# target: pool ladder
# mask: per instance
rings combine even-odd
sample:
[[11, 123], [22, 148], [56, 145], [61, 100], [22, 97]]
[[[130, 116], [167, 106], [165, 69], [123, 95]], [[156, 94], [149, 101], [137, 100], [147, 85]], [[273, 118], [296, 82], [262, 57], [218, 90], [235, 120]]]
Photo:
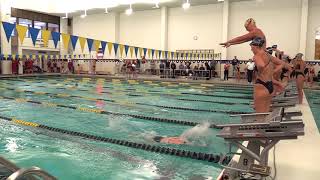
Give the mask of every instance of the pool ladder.
[[37, 167], [25, 168], [20, 168], [11, 162], [0, 156], [0, 180], [37, 180], [41, 179], [46, 180], [56, 180], [56, 178], [45, 171]]

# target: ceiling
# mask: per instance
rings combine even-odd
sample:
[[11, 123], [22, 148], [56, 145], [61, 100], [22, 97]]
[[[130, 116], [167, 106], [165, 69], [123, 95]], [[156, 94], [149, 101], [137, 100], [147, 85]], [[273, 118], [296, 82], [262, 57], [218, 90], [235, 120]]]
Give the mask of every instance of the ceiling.
[[[156, 3], [158, 2], [160, 7], [165, 6], [172, 8], [173, 7], [181, 7], [183, 3], [188, 0], [13, 0], [3, 0], [5, 5], [5, 6], [12, 7], [29, 10], [60, 16], [64, 16], [67, 11], [69, 17], [82, 15], [87, 8], [87, 14], [90, 15], [90, 14], [103, 13], [105, 12], [105, 8], [108, 8], [108, 12], [124, 12], [132, 3], [132, 10], [137, 11], [149, 10], [154, 9]], [[189, 0], [191, 6], [205, 5], [219, 3], [218, 0]], [[236, 1], [246, 1], [244, 0], [229, 0], [233, 2]], [[260, 1], [262, 0], [255, 0]]]

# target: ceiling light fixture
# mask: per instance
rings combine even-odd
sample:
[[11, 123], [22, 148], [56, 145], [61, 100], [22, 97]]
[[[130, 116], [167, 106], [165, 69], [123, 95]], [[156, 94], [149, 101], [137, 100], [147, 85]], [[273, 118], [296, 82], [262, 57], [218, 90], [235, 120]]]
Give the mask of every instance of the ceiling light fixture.
[[190, 8], [190, 5], [189, 0], [187, 0], [182, 6], [184, 10], [185, 8], [185, 10]]
[[62, 17], [62, 19], [67, 19], [68, 18], [68, 14], [67, 11], [65, 17]]
[[105, 14], [106, 14], [110, 13], [108, 12], [108, 8], [105, 8]]
[[223, 2], [225, 0], [218, 0], [218, 2]]
[[87, 10], [85, 8], [84, 12], [85, 13], [80, 16], [81, 18], [85, 18], [87, 15]]
[[158, 7], [159, 9], [159, 0], [155, 0], [155, 6], [151, 8], [157, 9]]
[[130, 8], [125, 11], [125, 12], [127, 15], [131, 15], [133, 11], [132, 9], [132, 5], [130, 3]]

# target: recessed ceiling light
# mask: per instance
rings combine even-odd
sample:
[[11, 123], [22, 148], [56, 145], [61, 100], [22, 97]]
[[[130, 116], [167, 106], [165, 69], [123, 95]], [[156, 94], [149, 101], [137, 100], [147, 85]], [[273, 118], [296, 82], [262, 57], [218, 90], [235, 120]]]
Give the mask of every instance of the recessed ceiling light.
[[189, 0], [188, 0], [182, 5], [183, 9], [187, 9], [191, 7], [190, 6]]

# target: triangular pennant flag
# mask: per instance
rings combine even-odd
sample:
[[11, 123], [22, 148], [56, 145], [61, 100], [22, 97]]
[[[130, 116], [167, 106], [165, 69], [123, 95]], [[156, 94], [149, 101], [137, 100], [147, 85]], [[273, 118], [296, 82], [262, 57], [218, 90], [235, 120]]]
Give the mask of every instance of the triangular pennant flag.
[[94, 40], [94, 47], [96, 52], [98, 53], [101, 42], [100, 40]]
[[14, 54], [12, 54], [11, 59], [14, 60], [16, 59], [16, 55]]
[[113, 43], [113, 44], [115, 55], [117, 55], [119, 44], [115, 43]]
[[143, 48], [143, 51], [145, 58], [147, 54], [147, 48]]
[[111, 55], [113, 44], [114, 43], [108, 42], [108, 50], [110, 55]]
[[128, 45], [124, 45], [125, 51], [125, 52], [126, 58], [128, 53], [129, 47]]
[[151, 58], [151, 49], [148, 49], [148, 57]]
[[138, 53], [139, 47], [134, 47], [135, 55], [137, 57], [138, 57]]
[[165, 51], [165, 57], [167, 60], [168, 56], [168, 51]]
[[78, 36], [70, 35], [71, 45], [72, 43], [73, 50], [75, 50], [78, 39], [79, 39]]
[[174, 59], [174, 52], [171, 52], [171, 58]]
[[158, 53], [159, 53], [159, 60], [161, 57], [162, 51], [160, 49]]
[[91, 52], [93, 43], [94, 40], [89, 38], [87, 38], [87, 43], [89, 51], [90, 52]]
[[20, 25], [16, 25], [16, 28], [21, 45], [22, 44], [26, 35], [26, 33], [28, 29], [28, 27]]
[[48, 59], [48, 55], [46, 53], [44, 56], [45, 59]]
[[107, 42], [103, 41], [101, 41], [102, 53], [104, 54], [106, 48]]
[[153, 59], [155, 51], [153, 48], [151, 51], [152, 55], [152, 59]]
[[143, 56], [143, 48], [139, 48], [139, 52], [140, 56]]
[[62, 39], [64, 46], [64, 47], [67, 51], [69, 47], [70, 38], [70, 35], [69, 34], [61, 33]]
[[134, 47], [132, 46], [130, 46], [130, 56], [133, 57], [133, 55]]
[[85, 51], [84, 50], [86, 39], [87, 38], [82, 37], [78, 37], [81, 49], [81, 52]]
[[34, 46], [35, 46], [37, 38], [38, 38], [38, 35], [40, 31], [40, 29], [36, 29], [36, 28], [29, 27], [29, 32]]
[[60, 41], [60, 33], [58, 32], [51, 32], [52, 37], [55, 47], [56, 49], [57, 47], [58, 41]]
[[47, 30], [41, 30], [42, 37], [44, 45], [44, 47], [48, 47], [48, 42], [50, 37], [51, 31]]
[[5, 22], [2, 22], [2, 23], [6, 36], [8, 43], [10, 40], [10, 38], [14, 29], [16, 26], [17, 25]]
[[119, 46], [120, 50], [120, 56], [122, 57], [124, 49], [124, 45], [120, 44]]
[[156, 58], [157, 60], [158, 56], [158, 50], [155, 50]]

